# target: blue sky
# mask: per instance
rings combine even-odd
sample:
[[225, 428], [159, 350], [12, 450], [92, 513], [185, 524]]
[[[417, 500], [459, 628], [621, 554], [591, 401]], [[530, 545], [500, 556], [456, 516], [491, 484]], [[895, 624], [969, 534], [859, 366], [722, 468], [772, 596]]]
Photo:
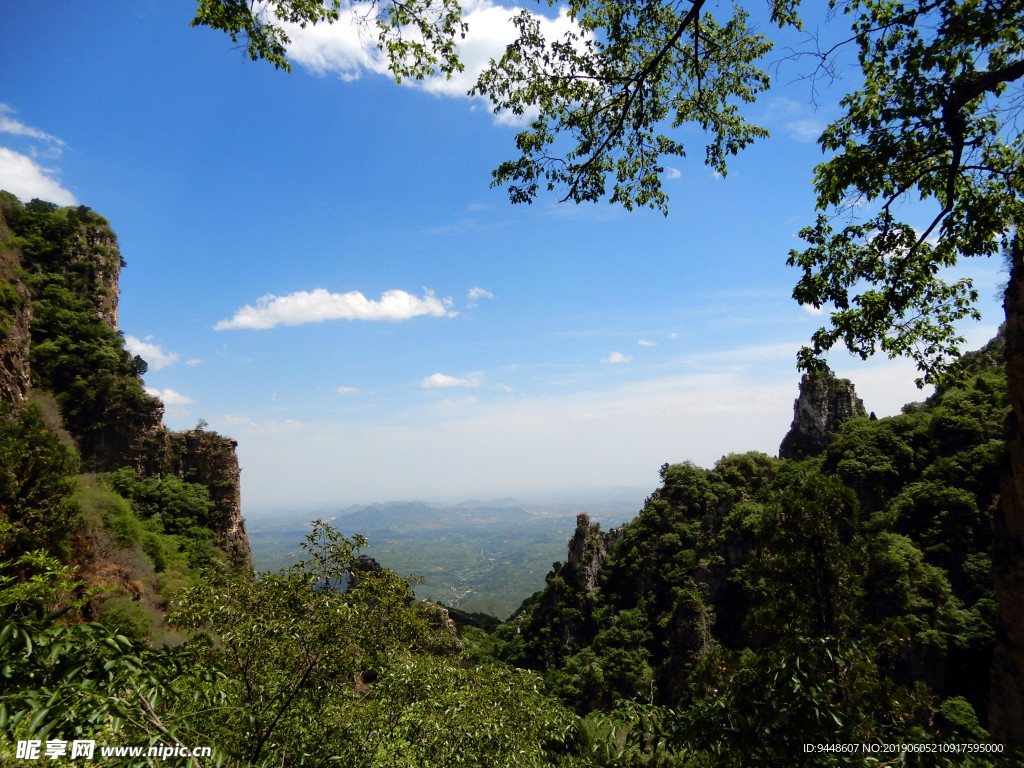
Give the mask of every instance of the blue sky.
[[[545, 197], [531, 206], [511, 206], [503, 190], [489, 188], [491, 168], [512, 156], [515, 128], [464, 94], [479, 63], [501, 52], [513, 7], [474, 0], [462, 79], [397, 86], [349, 27], [318, 29], [295, 37], [291, 75], [248, 60], [221, 33], [189, 27], [192, 3], [115, 0], [99, 3], [35, 1], [5, 7], [0, 72], [0, 186], [21, 196], [89, 206], [112, 221], [128, 266], [121, 274], [120, 325], [131, 347], [150, 362], [145, 384], [165, 397], [167, 426], [188, 429], [200, 420], [239, 441], [244, 507], [251, 512], [413, 498], [433, 500], [530, 496], [628, 486], [653, 491], [661, 463], [689, 460], [707, 466], [723, 453], [755, 449], [774, 454], [790, 422], [799, 378], [793, 357], [821, 320], [789, 297], [798, 274], [784, 264], [799, 229], [813, 220], [812, 168], [822, 157], [813, 139], [831, 117], [844, 82], [812, 108], [807, 84], [782, 71], [780, 85], [747, 111], [773, 134], [733, 160], [726, 180], [704, 167], [700, 133], [683, 130], [690, 157], [667, 164], [670, 216], [601, 204], [576, 206]], [[914, 365], [905, 361], [858, 361], [836, 352], [831, 366], [854, 381], [868, 408], [882, 416], [923, 395], [913, 387]], [[999, 324], [1000, 263], [968, 264], [982, 296], [983, 322], [963, 329], [973, 345], [983, 343]], [[548, 29], [564, 28], [565, 18], [551, 18]]]

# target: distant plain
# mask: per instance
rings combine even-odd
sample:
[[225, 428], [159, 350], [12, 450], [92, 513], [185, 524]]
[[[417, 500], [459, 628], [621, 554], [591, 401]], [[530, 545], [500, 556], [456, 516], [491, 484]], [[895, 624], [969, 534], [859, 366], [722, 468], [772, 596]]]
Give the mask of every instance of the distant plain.
[[416, 596], [471, 612], [483, 612], [505, 619], [530, 595], [542, 588], [553, 563], [566, 559], [568, 542], [576, 526], [576, 515], [586, 513], [605, 529], [621, 525], [634, 517], [644, 502], [642, 493], [633, 501], [621, 494], [583, 502], [521, 502], [511, 498], [488, 502], [474, 501], [448, 505], [417, 501], [356, 505], [334, 512], [292, 512], [285, 516], [247, 516], [247, 529], [256, 570], [277, 572], [302, 558], [301, 544], [313, 519], [324, 519], [345, 536], [363, 535], [370, 544], [361, 551], [398, 573], [423, 579], [415, 584]]

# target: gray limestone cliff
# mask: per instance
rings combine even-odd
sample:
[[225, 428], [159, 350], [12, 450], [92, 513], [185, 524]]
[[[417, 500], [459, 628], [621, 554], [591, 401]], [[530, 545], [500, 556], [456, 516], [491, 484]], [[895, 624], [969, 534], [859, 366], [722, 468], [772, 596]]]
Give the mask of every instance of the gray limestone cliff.
[[839, 379], [831, 371], [827, 370], [806, 374], [801, 378], [799, 394], [794, 403], [794, 418], [789, 431], [784, 438], [779, 449], [779, 457], [785, 459], [791, 458], [800, 459], [820, 454], [829, 445], [841, 424], [851, 418], [867, 415], [862, 400], [857, 396], [852, 383], [846, 379]]

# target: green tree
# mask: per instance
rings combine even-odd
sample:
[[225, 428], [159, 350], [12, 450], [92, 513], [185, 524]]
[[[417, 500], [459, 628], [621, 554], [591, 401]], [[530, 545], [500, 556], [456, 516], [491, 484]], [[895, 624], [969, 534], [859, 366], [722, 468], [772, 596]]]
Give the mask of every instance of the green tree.
[[201, 662], [196, 668], [219, 670], [225, 705], [191, 711], [189, 723], [214, 737], [235, 766], [307, 765], [414, 766], [549, 766], [549, 742], [565, 748], [575, 717], [542, 694], [539, 677], [505, 667], [468, 668], [452, 653], [454, 637], [428, 607], [411, 605], [411, 584], [390, 570], [364, 570], [355, 554], [366, 540], [344, 538], [324, 524], [316, 523], [305, 544], [307, 559], [280, 574], [221, 574], [182, 594], [170, 621], [196, 634], [189, 646]]
[[461, 17], [461, 9], [456, 0], [387, 0], [373, 0], [368, 6], [347, 0], [273, 0], [258, 4], [243, 0], [198, 0], [198, 9], [191, 26], [208, 26], [228, 33], [234, 42], [242, 41], [251, 60], [263, 59], [286, 71], [291, 69], [287, 56], [287, 45], [290, 41], [284, 24], [302, 26], [320, 23], [335, 23], [345, 11], [354, 23], [367, 26], [372, 19], [378, 35], [378, 46], [387, 55], [392, 73], [399, 82], [403, 78], [421, 79], [439, 71], [449, 77], [463, 68], [457, 59], [455, 39], [465, 35], [466, 26]]
[[[202, 738], [191, 729], [191, 721], [178, 716], [178, 712], [193, 711], [223, 704], [213, 673], [201, 667], [188, 648], [155, 650], [96, 624], [59, 624], [60, 616], [85, 603], [85, 598], [71, 599], [84, 583], [74, 579], [74, 570], [41, 551], [26, 553], [13, 562], [0, 564], [0, 656], [5, 660], [0, 672], [0, 750], [13, 752], [15, 742], [21, 739], [93, 739], [113, 736], [131, 743], [199, 744]], [[152, 764], [142, 758], [128, 763], [133, 768]], [[181, 688], [176, 686], [188, 669], [188, 684]], [[197, 768], [199, 761], [188, 759], [187, 766]]]
[[0, 558], [16, 557], [31, 549], [42, 547], [56, 553], [66, 553], [70, 545], [70, 536], [78, 522], [78, 510], [73, 498], [79, 464], [76, 452], [62, 443], [57, 436], [47, 429], [35, 407], [17, 408], [8, 404], [0, 404], [0, 522], [4, 527], [0, 532]]

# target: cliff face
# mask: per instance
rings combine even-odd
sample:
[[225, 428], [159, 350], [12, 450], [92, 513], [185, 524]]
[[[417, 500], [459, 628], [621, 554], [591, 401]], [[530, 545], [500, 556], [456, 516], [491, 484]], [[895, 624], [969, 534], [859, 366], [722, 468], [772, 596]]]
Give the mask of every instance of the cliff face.
[[183, 432], [169, 432], [161, 428], [136, 447], [126, 463], [145, 475], [163, 477], [171, 474], [186, 482], [198, 483], [207, 487], [219, 514], [214, 530], [222, 547], [236, 565], [251, 567], [251, 553], [241, 512], [240, 471], [236, 452], [237, 441], [216, 433], [199, 430], [190, 430]]
[[[143, 391], [139, 364], [124, 350], [118, 329], [119, 272], [123, 264], [116, 237], [105, 220], [86, 208], [59, 209], [36, 201], [24, 207], [8, 193], [0, 193], [0, 401], [22, 402], [33, 385], [51, 390], [61, 404], [65, 421], [88, 468], [102, 472], [128, 465], [144, 475], [156, 477], [172, 476], [206, 486], [220, 516], [213, 529], [235, 564], [251, 565], [251, 557], [240, 508], [240, 472], [235, 450], [238, 442], [215, 433], [194, 430], [181, 433], [169, 432], [163, 425], [163, 403]], [[48, 314], [71, 314], [78, 318], [80, 338], [66, 336], [64, 327], [56, 330], [48, 325]], [[111, 367], [97, 372], [84, 348], [105, 344], [100, 360], [117, 359]], [[44, 286], [47, 292], [40, 310], [34, 312], [33, 301]], [[69, 382], [80, 388], [82, 379], [88, 382], [86, 398], [68, 388]]]
[[17, 271], [21, 266], [20, 254], [13, 242], [13, 238], [0, 209], [0, 340], [0, 401], [16, 403], [23, 401], [30, 385], [30, 331], [32, 316], [32, 306], [28, 288], [17, 279]]
[[799, 396], [794, 403], [794, 418], [789, 431], [780, 445], [779, 457], [800, 459], [820, 454], [832, 440], [839, 426], [850, 418], [867, 415], [862, 400], [856, 395], [853, 385], [849, 380], [837, 378], [828, 370], [819, 373], [803, 375], [800, 384]]
[[69, 263], [84, 265], [92, 280], [92, 292], [96, 300], [99, 314], [104, 323], [117, 332], [118, 325], [119, 273], [124, 265], [116, 238], [108, 226], [86, 226], [71, 236], [67, 251]]
[[991, 672], [991, 731], [997, 739], [1017, 747], [1024, 747], [1024, 601], [1020, 600], [1024, 592], [1024, 246], [1018, 233], [1011, 251], [1011, 275], [1004, 302], [1006, 317], [1006, 363], [1011, 409], [1005, 426], [1009, 459], [1002, 470], [1000, 503], [993, 520], [994, 537], [993, 560], [994, 588], [999, 607], [994, 660]]
[[562, 575], [567, 583], [585, 593], [594, 593], [598, 587], [599, 580], [606, 553], [606, 536], [601, 533], [599, 525], [591, 523], [588, 515], [584, 513], [577, 516], [577, 528], [569, 544], [567, 559]]

